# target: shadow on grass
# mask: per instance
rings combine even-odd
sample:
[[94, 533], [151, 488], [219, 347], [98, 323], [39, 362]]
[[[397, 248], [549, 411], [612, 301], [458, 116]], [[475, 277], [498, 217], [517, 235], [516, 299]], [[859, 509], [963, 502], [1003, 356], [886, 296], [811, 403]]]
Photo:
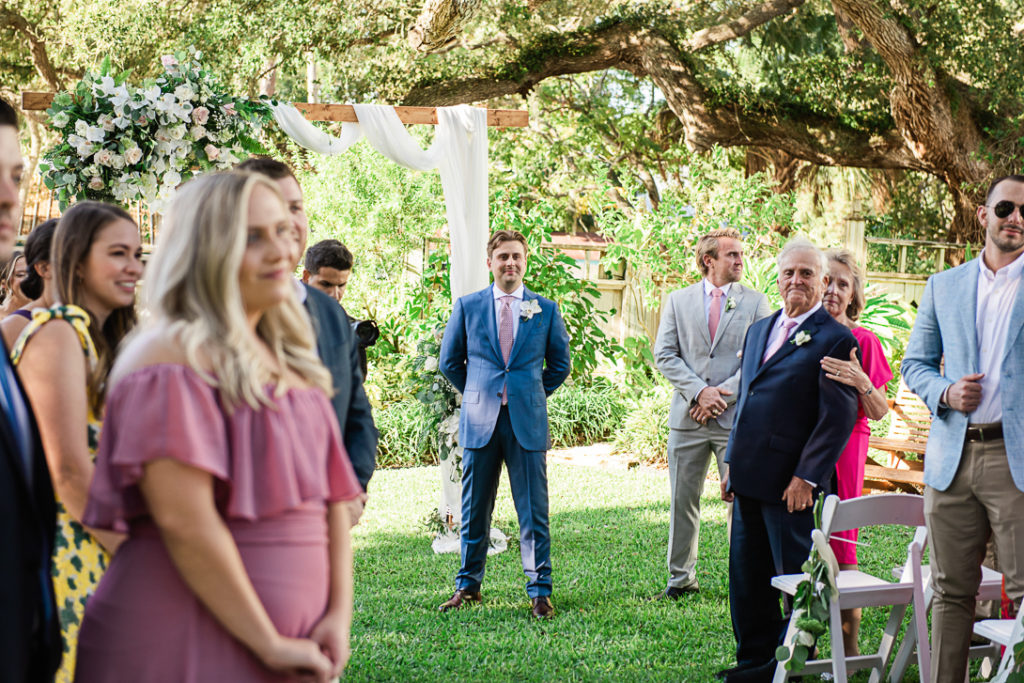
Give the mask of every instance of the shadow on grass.
[[353, 656], [346, 679], [411, 681], [418, 680], [542, 681], [561, 680], [708, 680], [733, 658], [725, 566], [728, 555], [724, 522], [704, 522], [701, 539], [701, 592], [676, 602], [650, 601], [666, 584], [665, 556], [668, 528], [668, 502], [640, 507], [604, 507], [551, 513], [555, 618], [541, 623], [531, 618], [520, 561], [515, 516], [496, 513], [494, 523], [511, 536], [507, 552], [489, 557], [483, 589], [484, 604], [441, 615], [436, 608], [450, 595], [458, 565], [457, 555], [436, 556], [430, 551], [428, 534], [375, 532], [362, 539], [357, 553], [356, 618], [353, 630]]

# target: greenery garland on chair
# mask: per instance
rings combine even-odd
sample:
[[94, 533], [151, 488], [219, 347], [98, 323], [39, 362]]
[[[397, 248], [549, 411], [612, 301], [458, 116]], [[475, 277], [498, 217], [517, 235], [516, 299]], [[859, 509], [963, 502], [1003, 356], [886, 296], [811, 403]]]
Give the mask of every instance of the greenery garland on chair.
[[[798, 585], [792, 604], [793, 614], [799, 613], [796, 623], [796, 631], [788, 647], [784, 644], [778, 647], [776, 651], [776, 661], [783, 662], [787, 671], [798, 672], [802, 670], [811, 654], [818, 638], [826, 632], [828, 628], [830, 603], [837, 591], [829, 564], [821, 555], [816, 545], [812, 545], [809, 557], [801, 567], [806, 576]], [[820, 529], [823, 504], [825, 496], [819, 496], [814, 509], [815, 528]]]

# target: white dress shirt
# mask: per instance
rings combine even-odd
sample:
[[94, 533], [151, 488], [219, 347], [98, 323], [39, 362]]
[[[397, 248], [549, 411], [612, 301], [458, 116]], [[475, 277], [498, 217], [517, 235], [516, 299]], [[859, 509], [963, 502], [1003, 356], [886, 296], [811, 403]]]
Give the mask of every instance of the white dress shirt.
[[980, 404], [970, 416], [971, 424], [984, 424], [1002, 421], [1001, 399], [999, 387], [1002, 362], [1005, 355], [1005, 346], [1011, 312], [1018, 293], [1024, 261], [1024, 257], [1018, 256], [1013, 262], [994, 272], [985, 263], [983, 257], [978, 259], [980, 270], [977, 291], [976, 327], [979, 358], [978, 371], [985, 375], [980, 381], [982, 391]]
[[820, 302], [808, 311], [793, 318], [789, 318], [784, 312], [781, 312], [769, 334], [765, 349], [770, 349], [777, 340], [783, 333], [783, 328], [786, 322], [790, 320], [796, 321], [796, 324], [789, 331], [787, 337], [792, 337], [804, 322], [823, 305]]
[[[712, 291], [716, 288], [706, 277], [703, 281], [704, 287], [704, 302], [705, 322], [710, 321], [710, 307], [713, 300]], [[719, 321], [724, 317], [726, 303], [728, 298], [732, 283], [727, 283], [719, 288], [723, 293], [720, 302], [721, 309]]]
[[515, 339], [518, 331], [520, 310], [524, 295], [524, 285], [521, 284], [515, 291], [509, 294], [500, 289], [496, 285], [492, 285], [492, 292], [494, 297], [496, 329], [500, 332], [501, 324], [501, 311], [503, 304], [500, 297], [507, 296], [515, 297], [510, 305], [513, 321], [513, 342]]

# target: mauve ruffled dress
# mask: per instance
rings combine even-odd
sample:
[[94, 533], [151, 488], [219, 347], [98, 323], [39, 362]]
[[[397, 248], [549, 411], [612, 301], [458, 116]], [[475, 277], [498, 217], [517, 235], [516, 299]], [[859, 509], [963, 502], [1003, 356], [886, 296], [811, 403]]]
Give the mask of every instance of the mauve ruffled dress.
[[111, 391], [85, 521], [90, 526], [129, 532], [87, 606], [79, 638], [76, 680], [90, 683], [281, 681], [290, 679], [267, 670], [253, 654], [223, 628], [190, 591], [176, 569], [148, 512], [137, 484], [148, 461], [169, 457], [214, 475], [215, 501], [233, 536], [254, 587], [279, 633], [294, 637], [307, 636], [326, 609], [329, 590], [327, 503], [355, 498], [362, 492], [340, 438], [336, 417], [324, 393], [315, 389], [293, 389], [276, 399], [277, 409], [255, 409], [243, 404], [226, 414], [215, 391], [194, 370], [178, 364], [161, 364], [144, 367], [121, 380]]

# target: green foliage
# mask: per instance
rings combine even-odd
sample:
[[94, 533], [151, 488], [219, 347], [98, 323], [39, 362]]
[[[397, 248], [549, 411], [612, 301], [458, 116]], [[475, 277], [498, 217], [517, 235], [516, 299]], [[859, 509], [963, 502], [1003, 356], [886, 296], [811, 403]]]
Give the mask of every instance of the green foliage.
[[627, 405], [617, 388], [606, 381], [598, 380], [589, 385], [575, 384], [562, 385], [548, 400], [547, 405], [549, 427], [553, 447], [558, 448], [587, 445], [607, 440], [620, 427], [627, 410]]
[[377, 467], [382, 468], [408, 467], [438, 463], [438, 454], [432, 447], [430, 440], [425, 437], [434, 422], [427, 406], [415, 400], [407, 399], [374, 411], [374, 418], [379, 434], [377, 457]]
[[666, 463], [667, 443], [669, 433], [668, 420], [672, 390], [667, 384], [661, 384], [650, 392], [628, 402], [629, 411], [624, 420], [620, 430], [616, 432], [613, 443], [616, 451], [628, 453], [637, 457], [644, 463]]
[[914, 321], [914, 314], [897, 296], [883, 292], [878, 286], [868, 286], [865, 292], [865, 307], [860, 316], [857, 323], [873, 332], [878, 338], [891, 365], [897, 365], [901, 359]]

